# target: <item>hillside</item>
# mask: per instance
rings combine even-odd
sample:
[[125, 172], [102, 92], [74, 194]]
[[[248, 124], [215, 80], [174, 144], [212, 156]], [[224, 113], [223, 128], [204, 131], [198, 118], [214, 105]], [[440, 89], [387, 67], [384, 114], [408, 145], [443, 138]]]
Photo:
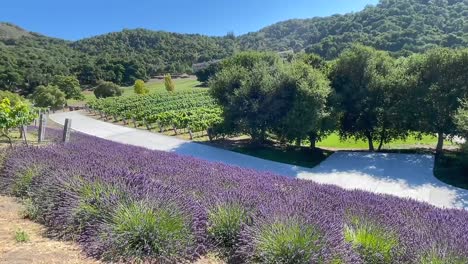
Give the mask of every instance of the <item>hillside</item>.
[[224, 58], [240, 50], [304, 51], [318, 54], [331, 60], [352, 43], [357, 42], [392, 52], [396, 55], [405, 55], [412, 52], [420, 52], [435, 46], [468, 47], [468, 0], [381, 0], [377, 6], [369, 6], [359, 12], [322, 18], [296, 19], [278, 23], [255, 32], [237, 37], [230, 35], [223, 37], [212, 37], [194, 34], [181, 34], [141, 29], [125, 30], [72, 42], [51, 38], [27, 31], [9, 23], [0, 23], [0, 89], [13, 90], [28, 94], [39, 84], [47, 84], [54, 75], [76, 75], [83, 85], [94, 85], [97, 80], [106, 80], [125, 85], [132, 84], [135, 79], [147, 79], [152, 75], [170, 72], [175, 73], [190, 72], [192, 63]]
[[304, 50], [318, 54], [329, 59], [336, 57], [341, 51], [352, 43], [357, 42], [380, 49], [402, 54], [410, 52], [419, 52], [435, 46], [456, 47], [468, 47], [468, 0], [381, 0], [377, 6], [369, 6], [360, 12], [343, 15], [335, 15], [330, 17], [306, 19], [296, 19], [278, 23], [255, 32], [239, 37], [239, 42], [242, 49], [269, 50], [285, 50], [292, 49], [296, 51]]
[[106, 56], [110, 58], [122, 58], [135, 59], [149, 66], [147, 69], [149, 74], [153, 74], [167, 72], [183, 72], [190, 71], [193, 63], [223, 58], [233, 54], [236, 49], [236, 44], [235, 39], [226, 37], [211, 37], [195, 34], [184, 34], [172, 33], [161, 31], [154, 31], [142, 29], [135, 29], [133, 30], [124, 30], [78, 41], [72, 44], [71, 47], [92, 56]]
[[29, 37], [33, 35], [29, 32], [13, 24], [9, 23], [0, 22], [0, 39], [16, 39], [20, 38], [24, 36]]

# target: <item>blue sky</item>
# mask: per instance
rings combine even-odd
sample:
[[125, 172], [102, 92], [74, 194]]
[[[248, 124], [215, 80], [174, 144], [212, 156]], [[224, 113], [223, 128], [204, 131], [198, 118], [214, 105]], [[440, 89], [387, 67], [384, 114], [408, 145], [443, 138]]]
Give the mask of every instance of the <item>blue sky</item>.
[[293, 18], [310, 18], [316, 16], [326, 16], [339, 13], [345, 13], [362, 10], [367, 4], [376, 4], [379, 0], [214, 0], [112, 0], [6, 0], [1, 2], [0, 15], [0, 21], [14, 23], [28, 30], [59, 38], [74, 40], [124, 29], [140, 28], [185, 33], [198, 33], [208, 35], [224, 35], [231, 30], [237, 35], [258, 30], [273, 23]]

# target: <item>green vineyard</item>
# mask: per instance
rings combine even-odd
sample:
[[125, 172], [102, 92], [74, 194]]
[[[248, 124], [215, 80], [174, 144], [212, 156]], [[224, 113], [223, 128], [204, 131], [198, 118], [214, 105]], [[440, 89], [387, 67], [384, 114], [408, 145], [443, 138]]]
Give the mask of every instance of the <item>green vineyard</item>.
[[214, 125], [222, 121], [220, 108], [206, 90], [188, 91], [169, 93], [155, 93], [143, 96], [139, 95], [124, 97], [113, 97], [92, 100], [87, 103], [88, 109], [106, 119], [113, 118], [115, 122], [122, 121], [125, 125], [133, 123], [134, 127], [141, 126], [145, 126], [148, 130], [157, 129], [161, 132], [171, 129], [177, 134], [182, 129], [188, 132], [192, 138], [192, 133], [205, 131]]

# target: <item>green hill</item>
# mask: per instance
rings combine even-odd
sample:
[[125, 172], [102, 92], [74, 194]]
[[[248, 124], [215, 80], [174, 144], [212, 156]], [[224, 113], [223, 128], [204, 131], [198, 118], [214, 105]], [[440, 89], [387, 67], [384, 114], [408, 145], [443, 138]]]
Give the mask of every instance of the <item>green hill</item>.
[[468, 1], [464, 0], [381, 0], [377, 6], [369, 6], [359, 12], [343, 15], [335, 15], [330, 17], [306, 19], [296, 19], [278, 23], [255, 32], [239, 37], [239, 42], [242, 49], [269, 50], [275, 50], [280, 51], [292, 49], [296, 51], [303, 50], [315, 53], [329, 59], [336, 57], [341, 51], [352, 43], [357, 42], [383, 50], [394, 52], [398, 55], [413, 52], [420, 52], [435, 46], [456, 47], [468, 47]]
[[259, 31], [236, 37], [229, 34], [224, 37], [212, 37], [195, 34], [181, 34], [141, 29], [127, 30], [102, 35], [73, 42], [52, 38], [29, 32], [9, 23], [0, 23], [0, 89], [30, 93], [38, 84], [47, 84], [54, 75], [76, 75], [83, 85], [93, 85], [98, 80], [107, 80], [120, 84], [130, 85], [136, 79], [147, 79], [153, 75], [169, 72], [174, 73], [190, 72], [192, 63], [224, 58], [239, 50], [304, 51], [318, 54], [331, 60], [352, 43], [358, 42], [378, 49], [390, 51], [396, 55], [404, 55], [414, 52], [420, 52], [436, 46], [455, 47], [468, 47], [468, 0], [381, 0], [377, 6], [369, 6], [360, 12], [319, 18], [289, 20], [272, 25]]

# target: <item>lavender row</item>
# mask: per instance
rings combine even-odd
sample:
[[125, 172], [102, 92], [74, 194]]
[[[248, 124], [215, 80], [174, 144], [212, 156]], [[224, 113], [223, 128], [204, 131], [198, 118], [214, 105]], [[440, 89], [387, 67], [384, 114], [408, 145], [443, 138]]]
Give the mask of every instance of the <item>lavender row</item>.
[[31, 217], [49, 227], [50, 234], [59, 238], [78, 240], [89, 255], [108, 261], [126, 261], [137, 260], [167, 262], [191, 261], [209, 252], [217, 252], [231, 262], [244, 263], [258, 262], [263, 263], [466, 263], [468, 256], [468, 212], [461, 210], [443, 210], [416, 201], [358, 191], [347, 191], [336, 187], [264, 173], [136, 147], [123, 145], [87, 136], [75, 134], [71, 144], [34, 148], [21, 147], [11, 151], [1, 178], [2, 189], [21, 197], [30, 205]]

